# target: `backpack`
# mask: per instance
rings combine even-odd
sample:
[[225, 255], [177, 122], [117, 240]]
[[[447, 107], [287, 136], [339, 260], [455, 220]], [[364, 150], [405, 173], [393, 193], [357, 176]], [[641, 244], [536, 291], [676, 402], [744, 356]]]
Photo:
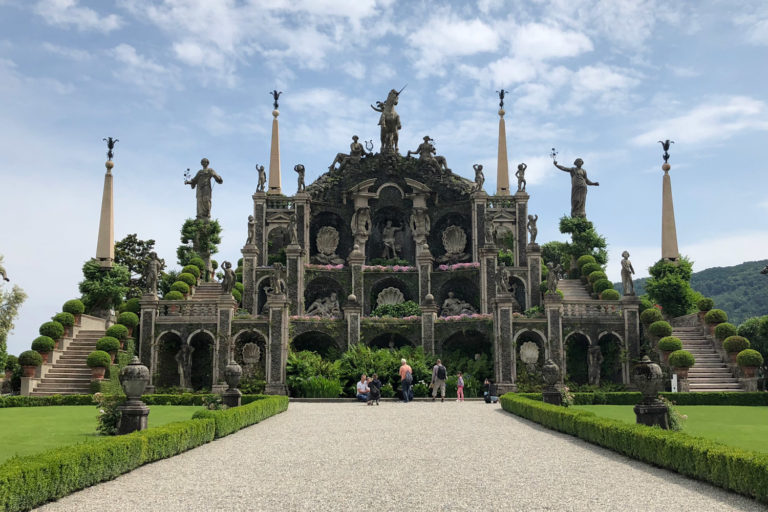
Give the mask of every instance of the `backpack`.
[[446, 369], [444, 366], [440, 365], [437, 370], [437, 379], [441, 380], [445, 380], [446, 378]]
[[404, 380], [403, 381], [405, 384], [410, 385], [412, 384], [413, 380], [413, 379], [412, 375], [410, 371], [406, 371]]

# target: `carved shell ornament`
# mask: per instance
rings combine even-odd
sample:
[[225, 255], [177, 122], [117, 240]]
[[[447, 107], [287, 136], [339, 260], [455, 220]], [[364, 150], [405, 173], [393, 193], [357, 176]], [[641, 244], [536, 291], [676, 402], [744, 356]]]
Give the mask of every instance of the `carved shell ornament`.
[[442, 232], [442, 241], [447, 253], [450, 254], [458, 254], [463, 253], [467, 242], [467, 238], [463, 229], [455, 225], [451, 225]]
[[539, 356], [539, 349], [536, 343], [529, 341], [527, 341], [520, 346], [520, 357], [523, 362], [527, 364], [533, 364], [537, 363]]
[[325, 255], [331, 255], [335, 254], [339, 241], [339, 236], [338, 232], [334, 227], [328, 226], [323, 226], [318, 232], [316, 239], [317, 248], [319, 252]]
[[257, 344], [252, 342], [244, 344], [242, 351], [243, 355], [243, 362], [246, 364], [255, 364], [259, 362], [260, 358], [260, 350]]
[[391, 305], [400, 304], [405, 301], [403, 294], [398, 288], [393, 287], [389, 287], [384, 289], [378, 294], [377, 299], [377, 306], [386, 305]]

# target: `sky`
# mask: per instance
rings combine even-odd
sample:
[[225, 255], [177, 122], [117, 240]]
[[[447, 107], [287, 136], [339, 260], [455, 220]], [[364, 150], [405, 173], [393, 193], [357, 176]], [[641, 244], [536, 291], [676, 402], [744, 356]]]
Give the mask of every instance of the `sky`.
[[495, 192], [498, 136], [498, 90], [504, 88], [508, 153], [512, 171], [521, 162], [528, 164], [529, 213], [539, 214], [539, 243], [566, 239], [558, 230], [558, 219], [570, 211], [570, 177], [554, 168], [548, 153], [555, 146], [564, 165], [581, 156], [590, 179], [601, 184], [588, 190], [587, 216], [609, 243], [608, 276], [618, 282], [622, 250], [628, 250], [639, 278], [660, 257], [662, 177], [660, 140], [673, 139], [670, 162], [680, 252], [694, 260], [694, 271], [768, 257], [767, 199], [763, 182], [768, 134], [768, 7], [765, 1], [566, 0], [425, 2], [382, 0], [333, 1], [137, 0], [0, 0], [0, 184], [1, 251], [10, 279], [29, 294], [9, 340], [9, 354], [27, 350], [39, 327], [77, 293], [83, 262], [95, 256], [107, 136], [118, 137], [114, 161], [115, 239], [136, 232], [141, 239], [154, 239], [159, 256], [173, 264], [182, 222], [195, 214], [195, 193], [183, 184], [183, 173], [206, 157], [225, 182], [213, 188], [213, 214], [224, 228], [218, 261], [239, 259], [257, 180], [255, 164], [268, 166], [273, 88], [280, 91], [280, 129], [283, 193], [296, 192], [295, 163], [305, 164], [308, 184], [327, 169], [337, 152], [347, 152], [352, 134], [378, 142], [378, 114], [368, 106], [407, 85], [399, 100], [401, 152], [415, 150], [424, 135], [430, 135], [454, 172], [472, 180], [474, 163], [485, 165], [486, 191]]

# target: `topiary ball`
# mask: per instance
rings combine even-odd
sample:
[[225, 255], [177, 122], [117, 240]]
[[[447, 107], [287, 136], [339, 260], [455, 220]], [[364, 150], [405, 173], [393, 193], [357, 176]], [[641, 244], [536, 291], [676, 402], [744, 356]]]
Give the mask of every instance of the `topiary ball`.
[[240, 303], [242, 299], [242, 295], [240, 291], [236, 289], [233, 289], [232, 291], [232, 295], [235, 300], [239, 303]]
[[648, 327], [649, 332], [653, 335], [660, 338], [664, 337], [671, 336], [673, 331], [672, 326], [666, 321], [661, 320], [653, 323]]
[[588, 281], [589, 283], [593, 283], [599, 280], [603, 279], [607, 279], [607, 275], [602, 270], [598, 270], [593, 272], [588, 275]]
[[65, 331], [64, 326], [60, 323], [56, 321], [50, 321], [42, 324], [39, 329], [39, 334], [43, 336], [47, 336], [55, 340], [62, 338]]
[[58, 322], [64, 326], [69, 327], [73, 326], [75, 322], [75, 318], [74, 314], [67, 312], [62, 312], [53, 316], [51, 320]]
[[77, 299], [73, 299], [65, 302], [62, 308], [62, 311], [76, 315], [83, 314], [85, 310], [85, 305], [81, 300]]
[[689, 351], [683, 350], [676, 350], [670, 354], [669, 359], [669, 365], [674, 368], [688, 368], [693, 367], [695, 363], [695, 359], [693, 355]]
[[711, 310], [714, 306], [714, 302], [713, 299], [704, 297], [697, 302], [697, 308], [702, 312], [707, 312]]
[[111, 356], [106, 351], [97, 350], [90, 353], [87, 358], [86, 362], [87, 366], [92, 368], [99, 367], [108, 368], [111, 364]]
[[737, 358], [737, 362], [739, 366], [744, 367], [758, 367], [762, 366], [764, 362], [764, 358], [758, 351], [751, 349], [745, 349], [738, 353]]
[[117, 320], [118, 324], [123, 325], [130, 329], [134, 328], [138, 325], [139, 321], [139, 316], [132, 312], [124, 312], [119, 315]]
[[614, 289], [607, 289], [603, 291], [602, 291], [599, 297], [603, 300], [618, 300], [620, 299], [620, 295], [618, 291]]
[[599, 264], [595, 263], [588, 263], [581, 267], [581, 275], [586, 277], [587, 276], [593, 272], [597, 271], [601, 271], [603, 270], [601, 266]]
[[120, 341], [125, 341], [128, 337], [128, 328], [124, 325], [116, 324], [109, 327], [106, 331], [105, 336], [115, 338]]
[[640, 319], [644, 325], [649, 325], [655, 323], [655, 322], [663, 320], [663, 316], [661, 312], [657, 309], [652, 307], [652, 308], [647, 309], [640, 314]]
[[39, 336], [32, 342], [31, 346], [32, 350], [36, 351], [40, 353], [48, 353], [54, 350], [55, 345], [55, 341], [51, 338], [47, 336]]
[[120, 342], [118, 339], [111, 336], [104, 336], [97, 341], [96, 346], [96, 350], [111, 353], [117, 352], [120, 348]]
[[734, 335], [730, 336], [723, 341], [723, 347], [726, 352], [731, 353], [739, 353], [744, 350], [750, 348], [750, 342], [745, 337]]
[[172, 291], [176, 291], [184, 295], [188, 294], [190, 291], [190, 287], [184, 282], [180, 281], [176, 281], [171, 285], [170, 290]]
[[234, 285], [234, 289], [240, 291], [241, 293], [241, 295], [244, 291], [244, 287], [243, 283], [239, 282], [236, 282]]
[[189, 286], [195, 286], [197, 283], [197, 278], [192, 274], [183, 272], [177, 276], [177, 281], [180, 281], [185, 283]]
[[193, 265], [197, 267], [201, 273], [205, 272], [206, 268], [206, 265], [203, 259], [198, 257], [194, 257], [196, 258], [192, 258], [189, 262], [189, 265]]
[[658, 349], [662, 351], [669, 352], [673, 352], [682, 349], [682, 341], [678, 337], [672, 336], [667, 336], [660, 339], [658, 343]]
[[[219, 266], [217, 261], [213, 259], [210, 260], [211, 266], [211, 268], [214, 270], [218, 269], [218, 265]], [[239, 260], [242, 261], [242, 258]]]
[[601, 279], [592, 284], [593, 291], [599, 294], [604, 290], [613, 289], [613, 284], [609, 280], [605, 279]]
[[163, 299], [166, 300], [184, 300], [184, 296], [181, 292], [175, 291], [170, 291], [164, 295]]
[[33, 350], [29, 350], [21, 353], [18, 358], [18, 364], [21, 366], [40, 366], [42, 363], [42, 356], [37, 351]]
[[728, 318], [727, 313], [720, 309], [712, 309], [707, 312], [705, 316], [705, 320], [707, 324], [717, 324], [727, 322]]
[[591, 263], [596, 263], [596, 259], [591, 255], [581, 255], [577, 260], [577, 265], [580, 269], [585, 265]]
[[729, 337], [737, 334], [737, 327], [732, 324], [727, 322], [722, 322], [724, 323], [717, 324], [714, 330], [714, 333], [718, 341], [722, 341]]
[[200, 269], [197, 266], [193, 265], [187, 265], [182, 268], [182, 274], [187, 273], [192, 274], [196, 279], [200, 277], [201, 273]]
[[133, 313], [137, 315], [140, 314], [141, 306], [138, 298], [131, 298], [124, 302], [119, 308], [120, 312], [129, 312]]

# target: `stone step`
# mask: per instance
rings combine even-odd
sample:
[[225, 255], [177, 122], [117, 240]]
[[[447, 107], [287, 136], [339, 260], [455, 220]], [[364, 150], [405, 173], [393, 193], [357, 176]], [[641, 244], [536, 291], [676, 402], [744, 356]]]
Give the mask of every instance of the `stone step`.
[[41, 380], [41, 384], [81, 384], [84, 382], [90, 382], [90, 377], [69, 376], [67, 377], [54, 377], [50, 378], [47, 376]]
[[730, 370], [726, 366], [710, 367], [699, 366], [695, 366], [689, 369], [689, 374], [692, 373], [696, 374], [701, 373], [715, 373], [730, 374]]
[[31, 396], [43, 396], [66, 395], [73, 395], [90, 394], [90, 391], [70, 390], [65, 391], [57, 392], [49, 391], [51, 392], [44, 392], [36, 391], [30, 392]]
[[707, 385], [695, 385], [691, 383], [689, 386], [690, 392], [699, 391], [707, 391], [711, 392], [716, 391], [725, 391], [744, 392], [738, 383], [730, 385], [719, 384]]

